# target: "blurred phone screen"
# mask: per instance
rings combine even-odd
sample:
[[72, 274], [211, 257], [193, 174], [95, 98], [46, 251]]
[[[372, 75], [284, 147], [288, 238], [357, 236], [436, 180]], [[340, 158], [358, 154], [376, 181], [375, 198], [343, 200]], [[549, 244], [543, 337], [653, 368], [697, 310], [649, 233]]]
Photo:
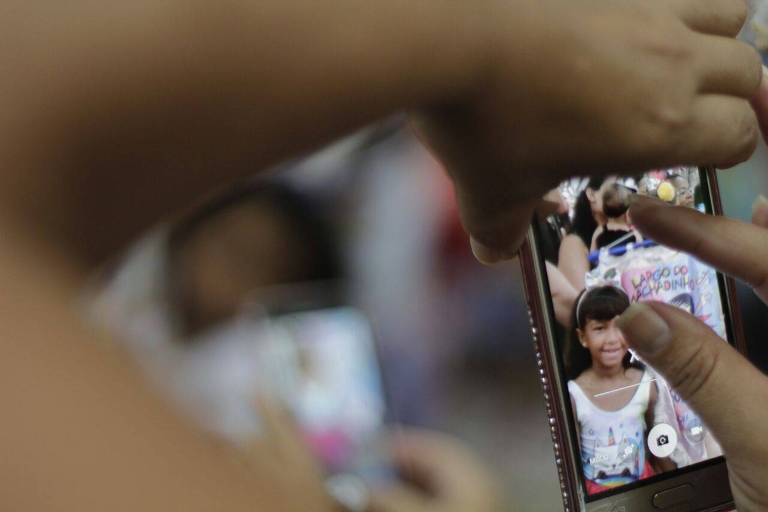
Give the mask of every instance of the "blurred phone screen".
[[388, 472], [386, 457], [380, 448], [380, 439], [384, 425], [386, 408], [374, 338], [369, 322], [362, 312], [352, 307], [333, 307], [281, 314], [270, 319], [272, 335], [262, 345], [261, 369], [270, 382], [268, 384], [293, 413], [308, 445], [329, 475], [348, 473], [370, 478]]

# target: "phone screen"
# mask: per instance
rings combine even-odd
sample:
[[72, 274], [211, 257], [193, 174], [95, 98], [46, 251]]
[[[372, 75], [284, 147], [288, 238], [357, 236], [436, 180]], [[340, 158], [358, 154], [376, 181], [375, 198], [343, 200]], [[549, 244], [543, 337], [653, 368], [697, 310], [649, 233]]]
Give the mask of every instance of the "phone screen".
[[308, 446], [329, 475], [340, 474], [353, 474], [370, 478], [387, 472], [387, 465], [379, 447], [379, 440], [385, 421], [386, 407], [372, 330], [364, 314], [353, 307], [331, 307], [283, 314], [270, 318], [270, 328], [272, 334], [261, 348], [262, 369], [276, 393], [291, 411]]
[[538, 245], [545, 264], [551, 309], [557, 322], [553, 329], [562, 381], [567, 388], [569, 414], [582, 481], [587, 501], [592, 501], [718, 460], [723, 452], [705, 424], [651, 367], [630, 351], [614, 320], [635, 301], [659, 301], [679, 307], [698, 317], [726, 341], [731, 337], [724, 281], [716, 271], [688, 255], [657, 244], [634, 229], [629, 212], [629, 198], [634, 194], [648, 195], [676, 205], [709, 211], [711, 203], [706, 174], [696, 168], [657, 169], [631, 178], [608, 177], [575, 179], [562, 183], [557, 190], [562, 204], [558, 212], [534, 223]]

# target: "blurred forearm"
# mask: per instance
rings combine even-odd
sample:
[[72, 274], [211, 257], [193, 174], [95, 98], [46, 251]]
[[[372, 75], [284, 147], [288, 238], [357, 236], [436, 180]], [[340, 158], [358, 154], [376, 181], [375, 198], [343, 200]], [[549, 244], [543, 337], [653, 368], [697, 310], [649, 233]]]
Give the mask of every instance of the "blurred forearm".
[[486, 44], [481, 42], [479, 7], [455, 0], [388, 0], [384, 2], [333, 1], [229, 0], [221, 2], [164, 0], [113, 3], [81, 1], [59, 5], [10, 5], [2, 23], [15, 57], [1, 107], [14, 136], [3, 153], [10, 156], [0, 182], [5, 210], [47, 230], [86, 264], [103, 260], [152, 222], [200, 198], [215, 187], [312, 148], [399, 109], [450, 101], [471, 88], [486, 60]]

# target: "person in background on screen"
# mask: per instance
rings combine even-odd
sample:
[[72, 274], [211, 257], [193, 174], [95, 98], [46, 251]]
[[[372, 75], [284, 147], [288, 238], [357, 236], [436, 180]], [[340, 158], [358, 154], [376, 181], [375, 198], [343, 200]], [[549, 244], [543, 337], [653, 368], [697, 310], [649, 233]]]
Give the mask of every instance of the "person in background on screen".
[[691, 187], [689, 181], [683, 176], [679, 174], [672, 174], [669, 179], [670, 183], [675, 187], [675, 205], [695, 208], [696, 204], [695, 199], [695, 187]]
[[577, 198], [574, 208], [571, 230], [562, 240], [559, 250], [558, 268], [578, 293], [585, 288], [585, 275], [591, 269], [588, 257], [592, 243], [595, 231], [607, 221], [603, 210], [602, 195], [606, 187], [616, 180], [611, 177], [607, 178], [599, 177], [592, 177]]
[[640, 241], [640, 235], [634, 231], [629, 222], [627, 213], [629, 209], [632, 192], [629, 188], [622, 184], [615, 182], [607, 186], [604, 190], [602, 196], [603, 212], [606, 219], [605, 223], [597, 228], [594, 233], [591, 248], [594, 251], [610, 245], [617, 244], [624, 245]]

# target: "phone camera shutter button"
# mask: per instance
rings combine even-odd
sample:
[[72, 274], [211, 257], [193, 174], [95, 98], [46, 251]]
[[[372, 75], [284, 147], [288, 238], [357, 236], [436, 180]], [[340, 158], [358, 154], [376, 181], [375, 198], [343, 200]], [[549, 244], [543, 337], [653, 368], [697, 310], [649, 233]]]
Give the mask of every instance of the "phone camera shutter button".
[[654, 495], [652, 502], [654, 506], [659, 509], [666, 509], [678, 505], [689, 503], [694, 498], [695, 492], [693, 486], [689, 484], [686, 484], [681, 486], [662, 491]]

